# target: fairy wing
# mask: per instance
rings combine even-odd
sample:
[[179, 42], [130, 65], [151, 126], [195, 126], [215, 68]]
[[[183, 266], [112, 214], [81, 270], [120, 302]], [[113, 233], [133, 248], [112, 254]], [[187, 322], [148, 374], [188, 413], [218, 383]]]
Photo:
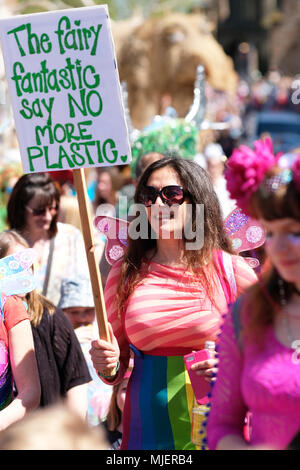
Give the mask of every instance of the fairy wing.
[[[243, 251], [252, 250], [262, 245], [265, 240], [265, 231], [261, 224], [256, 220], [243, 214], [240, 209], [234, 209], [224, 221], [225, 230], [232, 241], [234, 251], [238, 254]], [[105, 249], [105, 255], [108, 262], [111, 265], [123, 256], [128, 243], [128, 230], [129, 224], [126, 220], [118, 219], [108, 216], [99, 216], [95, 218], [94, 223], [97, 230], [107, 238], [107, 243]], [[253, 269], [259, 265], [259, 261], [255, 258], [246, 258], [246, 260]]]
[[0, 259], [0, 280], [5, 277], [17, 274], [25, 270], [28, 270], [36, 260], [36, 253], [34, 249], [29, 248], [18, 252]]
[[0, 282], [0, 288], [1, 292], [8, 296], [13, 295], [18, 295], [25, 294], [35, 289], [37, 286], [36, 280], [32, 274], [28, 272], [23, 272], [7, 278], [1, 281]]
[[26, 249], [21, 251], [0, 259], [0, 291], [6, 295], [18, 295], [27, 293], [36, 288], [36, 282], [34, 276], [29, 270], [29, 269], [36, 260], [36, 252], [32, 249]]
[[[257, 220], [245, 215], [239, 208], [235, 208], [227, 217], [224, 222], [225, 231], [231, 240], [234, 251], [238, 254], [244, 251], [250, 251], [263, 245], [265, 241], [265, 231], [262, 225]], [[259, 261], [255, 258], [245, 257], [245, 259], [251, 267], [255, 268], [255, 267], [259, 266]]]
[[94, 224], [98, 231], [106, 237], [107, 241], [105, 249], [105, 255], [108, 262], [111, 265], [123, 256], [126, 248], [128, 244], [128, 228], [129, 224], [126, 220], [114, 218], [109, 216], [99, 216], [94, 219]]

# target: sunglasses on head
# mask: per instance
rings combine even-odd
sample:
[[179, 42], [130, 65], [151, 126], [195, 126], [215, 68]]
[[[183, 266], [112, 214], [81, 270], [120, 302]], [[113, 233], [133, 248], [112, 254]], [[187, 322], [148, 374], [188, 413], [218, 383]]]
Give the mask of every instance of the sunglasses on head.
[[159, 195], [163, 203], [169, 206], [176, 205], [181, 205], [184, 201], [187, 194], [181, 186], [173, 185], [163, 187], [160, 191], [154, 187], [150, 186], [145, 186], [142, 190], [139, 197], [139, 202], [143, 204], [148, 207], [155, 203]]
[[34, 216], [41, 216], [46, 214], [47, 210], [49, 210], [50, 214], [53, 215], [57, 212], [58, 207], [56, 206], [52, 207], [46, 206], [40, 208], [34, 209], [28, 206], [26, 206], [26, 209]]

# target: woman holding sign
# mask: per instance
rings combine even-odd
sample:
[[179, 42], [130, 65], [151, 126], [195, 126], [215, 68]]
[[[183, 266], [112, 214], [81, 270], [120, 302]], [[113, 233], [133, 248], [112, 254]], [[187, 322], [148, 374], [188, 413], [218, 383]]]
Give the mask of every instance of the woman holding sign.
[[[153, 163], [143, 173], [136, 188], [135, 200], [141, 212], [145, 214], [145, 225], [139, 220], [142, 229], [140, 237], [131, 237], [126, 255], [112, 266], [105, 289], [105, 301], [112, 334], [112, 343], [101, 340], [92, 343], [91, 355], [95, 368], [106, 383], [120, 383], [127, 369], [131, 348], [135, 354], [133, 371], [128, 388], [124, 412], [123, 436], [122, 449], [193, 449], [190, 419], [193, 395], [184, 370], [183, 355], [203, 348], [206, 340], [216, 341], [222, 322], [222, 315], [227, 309], [227, 302], [234, 297], [234, 288], [227, 283], [223, 260], [229, 260], [238, 294], [256, 280], [254, 272], [241, 257], [233, 255], [230, 243], [225, 234], [219, 204], [208, 175], [200, 166], [189, 160], [167, 157]], [[209, 381], [215, 371], [216, 359], [194, 365]], [[107, 371], [115, 369], [115, 375], [110, 378]], [[205, 237], [201, 239], [202, 227]]]
[[60, 299], [61, 282], [63, 277], [68, 277], [69, 273], [76, 275], [85, 271], [88, 277], [88, 269], [83, 239], [80, 231], [71, 225], [57, 222], [59, 210], [60, 195], [50, 175], [43, 173], [24, 174], [17, 182], [12, 191], [8, 204], [7, 211], [9, 228], [15, 230], [21, 234], [32, 248], [38, 253], [38, 262], [35, 268], [35, 274], [39, 282], [38, 289], [57, 306]]

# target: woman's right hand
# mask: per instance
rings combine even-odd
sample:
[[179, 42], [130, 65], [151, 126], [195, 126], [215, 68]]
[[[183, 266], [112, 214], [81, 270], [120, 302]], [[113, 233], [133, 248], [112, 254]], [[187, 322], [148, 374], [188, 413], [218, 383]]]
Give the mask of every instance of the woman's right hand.
[[119, 346], [116, 338], [113, 333], [112, 328], [110, 324], [108, 324], [110, 336], [112, 341], [111, 343], [107, 341], [103, 340], [95, 340], [91, 342], [91, 348], [89, 352], [90, 353], [94, 368], [101, 373], [104, 372], [105, 375], [109, 375], [109, 370], [112, 370], [117, 367], [118, 361], [119, 363], [120, 353]]

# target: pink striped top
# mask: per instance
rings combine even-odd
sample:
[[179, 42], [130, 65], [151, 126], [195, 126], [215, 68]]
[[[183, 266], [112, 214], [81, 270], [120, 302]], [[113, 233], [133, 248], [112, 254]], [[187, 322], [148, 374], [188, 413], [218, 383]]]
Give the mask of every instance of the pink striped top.
[[[199, 281], [195, 281], [194, 275], [182, 269], [175, 268], [153, 262], [150, 262], [148, 271], [127, 302], [124, 318], [124, 329], [121, 320], [117, 315], [115, 302], [118, 282], [120, 273], [121, 261], [117, 261], [112, 267], [105, 287], [105, 300], [108, 318], [119, 343], [121, 353], [127, 358], [129, 342], [141, 351], [148, 352], [160, 348], [170, 348], [179, 347], [191, 349], [201, 349], [207, 339], [216, 341], [222, 322], [222, 316], [227, 310], [227, 301], [221, 283], [220, 276], [216, 273], [214, 277], [214, 306]], [[233, 269], [237, 287], [237, 293], [240, 293], [257, 279], [255, 274], [242, 257], [238, 256], [231, 256]]]

